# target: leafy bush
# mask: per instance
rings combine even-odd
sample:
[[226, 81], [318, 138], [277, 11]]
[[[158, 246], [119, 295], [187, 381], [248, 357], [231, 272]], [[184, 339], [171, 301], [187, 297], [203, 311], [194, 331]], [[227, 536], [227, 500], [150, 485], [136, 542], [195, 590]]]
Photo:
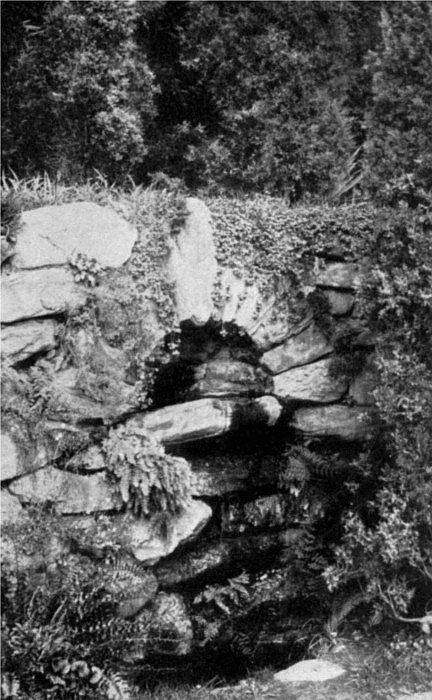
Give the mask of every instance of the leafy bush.
[[413, 211], [403, 207], [395, 212], [370, 243], [370, 271], [362, 290], [362, 305], [377, 339], [376, 366], [378, 373], [377, 387], [374, 394], [384, 428], [385, 454], [381, 453], [378, 464], [370, 463], [369, 474], [376, 473], [365, 503], [365, 491], [343, 517], [345, 533], [341, 545], [335, 549], [336, 561], [325, 573], [329, 588], [336, 589], [356, 580], [366, 599], [374, 604], [371, 622], [378, 622], [383, 616], [422, 624], [431, 612], [430, 589], [432, 578], [432, 516], [430, 505], [432, 498], [432, 435], [430, 429], [432, 421], [432, 367], [431, 363], [432, 277], [432, 212], [430, 207], [422, 206]]
[[[127, 683], [120, 675], [121, 659], [143, 634], [138, 623], [126, 621], [116, 616], [116, 601], [110, 593], [103, 569], [86, 559], [66, 554], [63, 546], [58, 543], [67, 541], [68, 533], [59, 519], [42, 513], [32, 512], [30, 518], [19, 524], [3, 527], [3, 536], [12, 549], [2, 567], [2, 696], [27, 700], [41, 698], [63, 699], [94, 698], [117, 700], [127, 700], [130, 696]], [[28, 555], [37, 557], [29, 569]]]
[[25, 40], [12, 56], [6, 77], [8, 96], [3, 124], [4, 165], [23, 173], [50, 172], [58, 180], [81, 181], [97, 168], [113, 180], [120, 180], [133, 170], [146, 153], [145, 132], [146, 122], [154, 117], [154, 78], [142, 55], [138, 61], [134, 34], [137, 26], [137, 9], [132, 3], [93, 2], [65, 2], [43, 3], [37, 25], [25, 20], [18, 31], [25, 32]]

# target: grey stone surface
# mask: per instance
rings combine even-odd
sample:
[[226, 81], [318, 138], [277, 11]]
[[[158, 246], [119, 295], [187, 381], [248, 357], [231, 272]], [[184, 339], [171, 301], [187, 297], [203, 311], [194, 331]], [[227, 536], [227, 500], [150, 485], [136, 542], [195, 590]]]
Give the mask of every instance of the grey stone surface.
[[87, 297], [87, 291], [84, 286], [75, 283], [72, 270], [65, 267], [53, 267], [28, 270], [20, 270], [7, 275], [2, 275], [2, 298], [1, 323], [9, 323], [44, 316], [48, 316], [62, 313], [75, 309], [84, 304]]
[[335, 378], [331, 376], [329, 372], [331, 359], [323, 359], [308, 365], [294, 368], [280, 374], [274, 376], [274, 392], [277, 397], [284, 401], [298, 401], [322, 403], [329, 403], [340, 399], [347, 390], [347, 382], [340, 378]]
[[297, 366], [302, 366], [317, 360], [332, 352], [332, 347], [321, 332], [313, 322], [297, 334], [290, 337], [282, 344], [265, 353], [262, 358], [262, 362], [269, 370], [273, 374], [277, 374], [285, 371]]
[[371, 439], [379, 428], [376, 411], [366, 407], [350, 407], [342, 405], [333, 405], [320, 407], [302, 408], [295, 411], [291, 424], [299, 433], [307, 437], [333, 437], [348, 441], [364, 440]]
[[55, 347], [55, 335], [58, 324], [55, 320], [51, 319], [42, 319], [44, 320], [26, 321], [16, 324], [3, 326], [1, 332], [1, 351], [4, 358], [13, 365], [26, 360], [36, 353], [47, 352]]
[[20, 268], [30, 269], [52, 265], [65, 265], [74, 254], [80, 253], [106, 267], [118, 267], [128, 259], [137, 237], [137, 230], [109, 207], [89, 202], [77, 202], [68, 204], [48, 206], [22, 213], [22, 227], [17, 238], [14, 259], [14, 265]]

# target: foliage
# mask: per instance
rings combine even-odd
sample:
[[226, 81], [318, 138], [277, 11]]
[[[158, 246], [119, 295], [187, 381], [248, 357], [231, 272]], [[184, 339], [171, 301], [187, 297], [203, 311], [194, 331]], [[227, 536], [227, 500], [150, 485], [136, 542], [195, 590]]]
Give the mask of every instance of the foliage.
[[365, 511], [364, 493], [348, 507], [343, 520], [345, 534], [341, 543], [335, 550], [336, 562], [324, 573], [330, 589], [340, 588], [355, 580], [367, 599], [375, 608], [370, 622], [376, 623], [384, 616], [421, 624], [425, 614], [430, 613], [430, 600], [432, 541], [432, 525], [430, 505], [432, 497], [432, 476], [431, 467], [432, 445], [430, 426], [432, 419], [432, 370], [430, 353], [432, 308], [431, 284], [432, 280], [431, 207], [421, 206], [413, 211], [403, 207], [395, 211], [386, 224], [379, 229], [370, 246], [370, 271], [362, 289], [362, 303], [370, 325], [378, 340], [376, 353], [377, 385], [374, 396], [384, 428], [385, 451], [375, 472], [379, 476], [368, 495], [369, 502]]
[[191, 493], [191, 476], [189, 467], [186, 461], [166, 456], [162, 447], [137, 425], [133, 427], [120, 426], [111, 430], [102, 447], [108, 471], [116, 478], [122, 501], [138, 515], [147, 516], [151, 513], [169, 512], [176, 513], [189, 501]]
[[[116, 602], [108, 591], [100, 568], [85, 559], [54, 554], [52, 549], [53, 537], [67, 539], [64, 525], [55, 517], [33, 512], [30, 520], [17, 524], [5, 526], [3, 533], [13, 544], [13, 555], [2, 564], [2, 688], [5, 692], [4, 696], [28, 700], [40, 697], [57, 699], [94, 698], [111, 698], [115, 700], [127, 700], [130, 696], [128, 685], [118, 672], [120, 658], [134, 642], [140, 632], [138, 624], [117, 618], [115, 614]], [[36, 571], [19, 565], [29, 552], [37, 553], [41, 564]]]
[[59, 180], [81, 180], [96, 168], [102, 171], [113, 180], [120, 179], [132, 171], [146, 153], [144, 133], [146, 122], [154, 117], [154, 91], [153, 76], [142, 55], [138, 61], [134, 34], [136, 29], [137, 11], [133, 3], [93, 2], [61, 2], [45, 3], [37, 26], [24, 21], [21, 30], [25, 32], [25, 40], [11, 61], [7, 75], [8, 99], [5, 105], [3, 146], [5, 155], [4, 164], [21, 172], [49, 171]]
[[399, 199], [408, 199], [411, 206], [422, 199], [424, 193], [430, 190], [432, 178], [432, 152], [431, 148], [432, 132], [432, 91], [430, 80], [432, 65], [432, 9], [429, 3], [412, 2], [406, 3], [383, 4], [380, 10], [380, 40], [368, 56], [366, 67], [372, 84], [372, 101], [365, 115], [366, 140], [364, 145], [366, 177], [366, 183], [375, 197], [395, 205]]
[[88, 258], [85, 254], [77, 253], [68, 261], [73, 271], [75, 282], [81, 282], [87, 286], [92, 287], [96, 286], [103, 271], [103, 266], [98, 263], [94, 258]]
[[[372, 5], [360, 8], [354, 3], [329, 3], [318, 5], [311, 3], [211, 2], [206, 4], [177, 2], [174, 13], [167, 4], [153, 17], [148, 57], [160, 83], [158, 134], [150, 158], [172, 175], [182, 174], [191, 186], [203, 185], [212, 188], [284, 193], [292, 200], [327, 193], [336, 189], [343, 173], [349, 171], [360, 129], [359, 118], [368, 90], [362, 71], [362, 58], [375, 41], [374, 21], [377, 13]], [[168, 51], [162, 52], [159, 45], [162, 35]]]

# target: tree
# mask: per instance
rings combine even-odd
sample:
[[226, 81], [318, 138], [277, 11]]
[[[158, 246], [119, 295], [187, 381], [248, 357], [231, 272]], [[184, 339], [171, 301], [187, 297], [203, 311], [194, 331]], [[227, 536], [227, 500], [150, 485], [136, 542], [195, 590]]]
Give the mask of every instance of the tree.
[[26, 33], [23, 45], [12, 60], [6, 78], [6, 98], [4, 122], [4, 165], [16, 169], [19, 173], [46, 170], [68, 179], [82, 179], [96, 168], [112, 179], [120, 179], [133, 170], [146, 154], [145, 128], [155, 115], [154, 98], [155, 91], [154, 78], [143, 57], [138, 55], [135, 39], [137, 9], [133, 3], [95, 0], [88, 2], [64, 0], [47, 4], [39, 26], [25, 22], [19, 28]]
[[421, 189], [430, 190], [432, 183], [432, 37], [432, 5], [427, 2], [399, 3], [383, 4], [381, 11], [380, 26], [381, 39], [375, 50], [370, 53], [366, 64], [372, 83], [372, 101], [365, 118], [366, 139], [365, 152], [368, 185], [373, 195], [382, 197], [391, 203]]

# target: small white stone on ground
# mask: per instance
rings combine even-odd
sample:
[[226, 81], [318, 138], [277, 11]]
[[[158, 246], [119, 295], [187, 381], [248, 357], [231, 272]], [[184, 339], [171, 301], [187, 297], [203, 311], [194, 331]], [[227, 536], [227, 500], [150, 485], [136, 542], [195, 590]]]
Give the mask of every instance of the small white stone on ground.
[[297, 663], [275, 674], [274, 679], [280, 682], [285, 683], [300, 681], [320, 682], [336, 678], [346, 673], [345, 669], [330, 662], [318, 660], [305, 660]]
[[417, 693], [410, 695], [405, 695], [399, 698], [399, 700], [432, 700], [432, 690], [430, 691], [429, 691]]

